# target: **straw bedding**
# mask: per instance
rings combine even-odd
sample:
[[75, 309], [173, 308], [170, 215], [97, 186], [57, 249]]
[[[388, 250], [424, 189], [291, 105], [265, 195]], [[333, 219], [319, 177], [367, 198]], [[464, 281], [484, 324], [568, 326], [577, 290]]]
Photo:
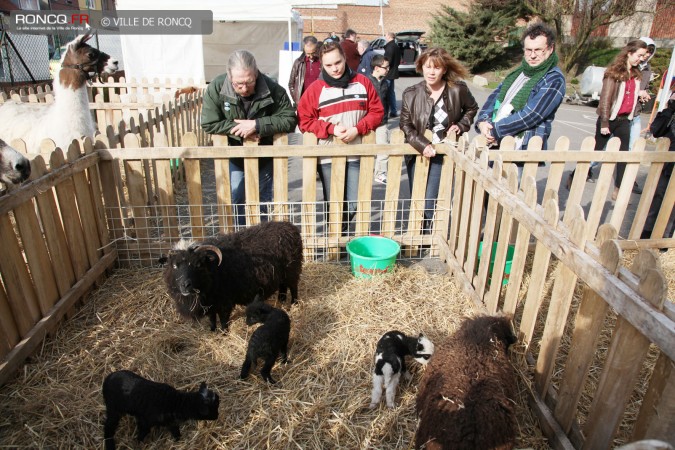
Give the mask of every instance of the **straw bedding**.
[[[100, 289], [96, 289], [76, 316], [65, 324], [24, 367], [17, 379], [0, 389], [0, 442], [5, 446], [35, 448], [101, 448], [105, 413], [100, 384], [110, 371], [129, 368], [152, 380], [170, 383], [177, 388], [195, 390], [202, 380], [219, 393], [221, 399], [219, 420], [211, 422], [187, 422], [181, 426], [182, 439], [176, 444], [166, 429], [153, 429], [143, 448], [207, 449], [290, 448], [398, 449], [411, 448], [417, 423], [413, 404], [422, 368], [412, 363], [413, 383], [401, 382], [396, 396], [397, 408], [389, 410], [383, 405], [373, 411], [366, 409], [370, 399], [372, 358], [376, 342], [383, 333], [394, 328], [407, 333], [424, 332], [436, 343], [455, 331], [462, 318], [473, 313], [473, 306], [447, 276], [430, 274], [419, 268], [398, 268], [393, 275], [372, 280], [353, 279], [347, 266], [312, 263], [305, 265], [301, 279], [300, 302], [292, 307], [284, 304], [292, 319], [289, 364], [276, 364], [272, 374], [280, 383], [272, 388], [261, 380], [258, 367], [246, 381], [237, 380], [251, 329], [245, 326], [242, 307], [235, 310], [229, 333], [210, 332], [205, 321], [201, 323], [180, 322], [161, 280], [161, 271], [116, 271]], [[521, 386], [518, 400], [519, 447], [548, 448], [526, 403], [525, 386]], [[139, 447], [134, 439], [135, 423], [126, 416], [117, 431], [116, 440], [120, 448]]]

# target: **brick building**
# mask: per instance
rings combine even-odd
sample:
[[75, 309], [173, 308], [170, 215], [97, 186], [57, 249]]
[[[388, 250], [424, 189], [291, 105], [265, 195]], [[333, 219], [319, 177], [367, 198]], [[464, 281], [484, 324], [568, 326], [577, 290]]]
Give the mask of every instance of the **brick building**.
[[[340, 35], [348, 28], [354, 29], [360, 37], [371, 40], [382, 35], [382, 30], [379, 26], [380, 12], [380, 0], [338, 0], [334, 3], [327, 3], [331, 0], [291, 0], [304, 22], [304, 35], [314, 35], [320, 39], [327, 37], [329, 33], [334, 31]], [[675, 6], [664, 6], [672, 3], [672, 0], [637, 0], [636, 8], [645, 11], [659, 10], [658, 14], [646, 12], [637, 13], [629, 19], [601, 27], [593, 35], [611, 37], [617, 46], [623, 45], [632, 38], [646, 35], [652, 37], [661, 46], [672, 46], [675, 42]], [[421, 30], [429, 32], [431, 20], [438, 12], [443, 4], [459, 10], [466, 10], [470, 0], [382, 0], [382, 11], [384, 31]], [[570, 15], [566, 34], [570, 34], [575, 27], [574, 18]], [[323, 6], [316, 6], [317, 2]]]
[[[345, 4], [326, 4], [320, 7], [306, 7], [300, 6], [301, 1], [293, 8], [301, 15], [304, 22], [304, 35], [314, 35], [320, 39], [327, 37], [332, 30], [341, 36], [348, 27], [354, 29], [361, 38], [370, 40], [383, 35], [382, 30], [379, 25], [380, 17], [380, 11], [379, 0], [355, 0]], [[429, 22], [440, 9], [443, 4], [459, 10], [466, 10], [466, 2], [462, 0], [382, 0], [382, 12], [384, 28], [384, 32], [410, 30], [417, 30], [430, 31]]]

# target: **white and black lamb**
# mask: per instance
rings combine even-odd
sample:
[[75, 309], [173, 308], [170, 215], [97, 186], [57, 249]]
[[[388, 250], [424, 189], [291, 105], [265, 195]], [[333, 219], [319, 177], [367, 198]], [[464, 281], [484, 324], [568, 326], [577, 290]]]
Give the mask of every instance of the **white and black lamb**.
[[455, 449], [470, 450], [499, 449], [504, 450], [514, 448], [518, 428], [515, 416], [516, 375], [507, 355], [509, 346], [517, 341], [508, 316], [478, 316], [464, 321], [457, 332], [446, 342], [439, 345], [433, 359], [427, 367], [420, 383], [417, 396], [416, 405], [420, 421], [415, 440], [415, 447], [430, 450], [442, 449], [446, 450]]
[[417, 337], [407, 336], [402, 332], [394, 330], [386, 333], [381, 337], [377, 344], [374, 361], [373, 378], [373, 384], [370, 407], [372, 409], [378, 405], [381, 399], [383, 387], [386, 391], [386, 403], [388, 408], [394, 408], [396, 389], [402, 374], [406, 380], [412, 378], [406, 367], [405, 356], [410, 356], [422, 365], [426, 365], [434, 352], [434, 344], [421, 333]]
[[210, 317], [211, 330], [215, 330], [218, 315], [223, 330], [227, 329], [230, 316], [235, 305], [249, 305], [259, 293], [265, 300], [277, 290], [279, 301], [285, 301], [287, 289], [291, 290], [291, 303], [295, 303], [298, 295], [298, 284], [302, 268], [303, 248], [300, 232], [296, 226], [288, 222], [266, 222], [234, 233], [215, 236], [199, 243], [182, 240], [165, 256], [158, 261], [165, 265], [163, 278], [180, 314], [198, 319], [206, 315]]
[[120, 420], [124, 415], [131, 415], [135, 417], [137, 425], [137, 440], [142, 442], [153, 426], [167, 426], [176, 441], [180, 438], [180, 423], [187, 420], [216, 420], [218, 416], [219, 398], [218, 394], [206, 388], [206, 383], [202, 383], [198, 392], [185, 392], [179, 391], [169, 385], [148, 380], [130, 371], [123, 370], [110, 373], [104, 381], [102, 389], [106, 407], [106, 419], [104, 429], [105, 450], [115, 450], [115, 444], [114, 435]]
[[278, 357], [281, 356], [282, 363], [288, 363], [288, 346], [291, 324], [290, 319], [286, 312], [265, 303], [259, 297], [246, 307], [246, 322], [248, 326], [258, 323], [263, 324], [254, 331], [249, 340], [246, 356], [241, 370], [240, 379], [247, 378], [251, 369], [255, 369], [259, 358], [265, 360], [260, 374], [264, 380], [271, 384], [276, 384], [275, 380], [271, 376], [271, 371]]

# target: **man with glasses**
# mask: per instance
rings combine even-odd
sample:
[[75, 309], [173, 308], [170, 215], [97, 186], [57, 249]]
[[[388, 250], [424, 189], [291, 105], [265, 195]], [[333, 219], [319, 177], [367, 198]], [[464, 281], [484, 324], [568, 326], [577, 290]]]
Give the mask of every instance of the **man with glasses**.
[[[204, 131], [210, 134], [227, 136], [228, 146], [242, 146], [245, 139], [257, 140], [259, 145], [272, 145], [274, 134], [293, 132], [297, 123], [295, 111], [285, 90], [270, 78], [259, 72], [254, 56], [246, 50], [237, 50], [229, 56], [227, 73], [220, 75], [210, 82], [204, 96], [201, 125]], [[246, 224], [243, 206], [245, 202], [244, 163], [243, 158], [231, 158], [229, 166], [232, 202], [236, 207], [236, 224], [242, 225]], [[259, 158], [259, 179], [260, 199], [262, 203], [272, 201], [273, 175], [273, 162], [271, 158]], [[219, 140], [214, 135], [214, 144]], [[265, 212], [265, 208], [260, 209]]]
[[529, 141], [534, 136], [540, 136], [543, 140], [543, 148], [547, 149], [547, 140], [551, 133], [552, 124], [556, 112], [563, 100], [565, 92], [565, 79], [561, 71], [557, 66], [558, 58], [555, 52], [555, 32], [544, 23], [535, 23], [526, 29], [522, 38], [524, 57], [521, 65], [507, 76], [501, 84], [490, 95], [478, 115], [475, 127], [487, 140], [489, 146], [496, 147], [504, 136], [514, 136], [516, 140], [516, 149], [526, 149]]
[[321, 71], [321, 63], [318, 58], [318, 40], [313, 36], [306, 36], [303, 40], [303, 53], [294, 62], [290, 74], [288, 87], [294, 104], [297, 105], [303, 93], [311, 83], [317, 80]]
[[[390, 63], [383, 55], [375, 54], [370, 61], [370, 72], [367, 76], [373, 85], [384, 107], [385, 113], [381, 123], [376, 130], [376, 144], [389, 144], [389, 131], [386, 125], [388, 121], [386, 111], [388, 111], [388, 95], [389, 81], [386, 76], [390, 69]], [[388, 155], [378, 154], [376, 158], [375, 167], [375, 181], [382, 184], [386, 184], [387, 180], [387, 171]]]

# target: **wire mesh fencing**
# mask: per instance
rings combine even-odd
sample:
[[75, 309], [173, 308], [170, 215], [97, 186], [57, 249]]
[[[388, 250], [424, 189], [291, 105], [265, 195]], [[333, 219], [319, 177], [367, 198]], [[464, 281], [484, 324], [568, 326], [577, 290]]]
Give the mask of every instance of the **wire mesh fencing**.
[[140, 220], [138, 208], [128, 206], [120, 208], [122, 219], [117, 227], [111, 226], [110, 233], [113, 238], [110, 245], [118, 250], [118, 263], [123, 266], [138, 267], [157, 266], [159, 258], [164, 255], [181, 239], [198, 241], [224, 232], [235, 232], [253, 224], [273, 220], [285, 220], [297, 226], [301, 232], [305, 248], [305, 260], [310, 261], [335, 262], [348, 262], [348, 256], [345, 246], [348, 241], [360, 235], [380, 235], [390, 237], [402, 244], [401, 259], [420, 259], [437, 254], [432, 237], [434, 217], [414, 225], [410, 223], [411, 200], [405, 199], [392, 204], [383, 200], [370, 200], [369, 215], [355, 213], [336, 218], [331, 215], [329, 202], [308, 202], [261, 203], [259, 208], [243, 205], [224, 205], [214, 204], [165, 206], [161, 205], [145, 206]]

